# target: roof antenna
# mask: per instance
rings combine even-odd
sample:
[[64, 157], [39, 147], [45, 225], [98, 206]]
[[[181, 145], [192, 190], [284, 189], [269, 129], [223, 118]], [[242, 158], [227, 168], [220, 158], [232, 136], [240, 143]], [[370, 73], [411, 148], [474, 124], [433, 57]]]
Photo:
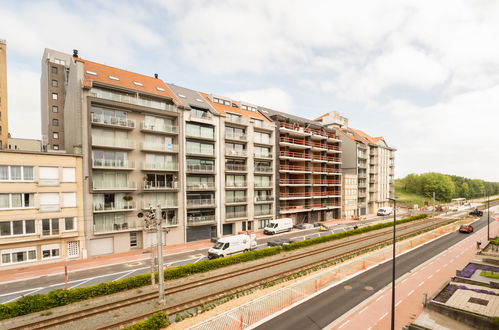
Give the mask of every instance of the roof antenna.
[[155, 72], [154, 76], [157, 80], [158, 78], [158, 74], [156, 73]]
[[79, 58], [78, 57], [78, 50], [77, 49], [73, 49], [73, 57]]

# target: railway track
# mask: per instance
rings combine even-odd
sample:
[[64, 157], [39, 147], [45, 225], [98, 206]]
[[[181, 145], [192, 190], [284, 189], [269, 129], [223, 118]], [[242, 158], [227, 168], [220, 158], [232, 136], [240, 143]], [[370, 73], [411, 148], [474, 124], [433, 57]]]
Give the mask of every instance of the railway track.
[[[147, 312], [103, 324], [96, 328], [103, 329], [118, 328], [143, 319], [159, 311], [165, 311], [170, 315], [204, 304], [219, 300], [222, 295], [245, 291], [259, 286], [263, 283], [281, 278], [351, 254], [357, 251], [374, 247], [391, 241], [392, 228], [385, 228], [377, 231], [359, 235], [359, 237], [353, 236], [333, 242], [326, 246], [316, 246], [281, 254], [269, 260], [259, 260], [259, 264], [246, 268], [233, 270], [202, 280], [166, 288], [165, 293], [168, 297], [177, 294], [202, 288], [218, 282], [225, 281], [250, 274], [257, 274], [262, 271], [288, 264], [292, 265], [296, 262], [297, 266], [290, 266], [285, 271], [277, 272], [269, 276], [255, 276], [255, 280], [213, 292], [204, 296], [197, 296], [193, 299], [169, 306], [156, 305]], [[147, 292], [145, 293], [138, 293], [133, 296], [96, 306], [89, 307], [76, 312], [48, 317], [43, 320], [38, 320], [31, 322], [23, 322], [16, 326], [6, 328], [11, 329], [45, 329], [57, 327], [80, 321], [103, 314], [115, 312], [134, 305], [155, 302], [157, 298], [157, 292]], [[447, 219], [437, 219], [431, 222], [431, 224], [427, 219], [398, 225], [398, 237], [409, 236], [432, 227], [437, 227], [456, 221]], [[309, 257], [311, 261], [304, 263]], [[361, 244], [360, 248], [355, 246]], [[0, 327], [4, 326], [0, 322]]]

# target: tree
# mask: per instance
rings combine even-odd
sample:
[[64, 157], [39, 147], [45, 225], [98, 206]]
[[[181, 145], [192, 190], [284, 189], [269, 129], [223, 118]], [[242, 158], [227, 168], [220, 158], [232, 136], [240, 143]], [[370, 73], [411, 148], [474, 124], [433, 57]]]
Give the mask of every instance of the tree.
[[448, 201], [454, 196], [455, 192], [455, 187], [454, 183], [449, 176], [443, 174], [437, 173], [427, 173], [421, 175], [421, 185], [422, 195], [429, 197], [429, 198], [433, 196], [433, 193], [435, 193], [435, 198], [438, 200], [443, 200]]

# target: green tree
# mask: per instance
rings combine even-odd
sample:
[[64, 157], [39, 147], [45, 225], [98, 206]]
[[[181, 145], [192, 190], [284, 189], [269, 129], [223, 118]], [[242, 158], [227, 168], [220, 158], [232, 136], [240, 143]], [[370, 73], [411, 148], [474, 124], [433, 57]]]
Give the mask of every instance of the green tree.
[[433, 196], [433, 192], [435, 192], [435, 198], [438, 200], [443, 200], [448, 201], [454, 196], [455, 192], [455, 187], [454, 183], [449, 176], [443, 174], [437, 173], [427, 173], [421, 175], [421, 183], [422, 195], [429, 197], [429, 198]]
[[467, 182], [463, 182], [465, 183], [462, 183], [460, 191], [462, 197], [466, 198], [470, 198], [471, 197], [470, 192], [470, 188]]

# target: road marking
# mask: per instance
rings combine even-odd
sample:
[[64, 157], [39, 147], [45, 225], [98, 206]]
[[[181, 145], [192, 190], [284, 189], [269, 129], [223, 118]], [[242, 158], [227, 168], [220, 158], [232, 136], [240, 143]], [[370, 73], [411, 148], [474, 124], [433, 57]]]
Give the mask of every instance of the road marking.
[[133, 273], [134, 272], [136, 271], [134, 270], [132, 270], [127, 273], [119, 277], [112, 281], [117, 281]]
[[421, 286], [425, 283], [424, 282], [423, 280], [422, 282], [420, 282], [418, 286], [420, 287]]
[[359, 314], [363, 313], [365, 311], [370, 307], [368, 306], [367, 306], [359, 312]]
[[37, 290], [42, 288], [44, 287], [36, 287], [38, 288], [33, 288], [19, 291], [15, 292], [6, 293], [4, 294], [0, 294], [0, 297], [6, 296], [14, 294], [22, 293], [26, 292], [30, 292], [34, 290]]
[[79, 283], [73, 286], [69, 287], [69, 289], [75, 288], [83, 284], [88, 282], [94, 278], [89, 278], [89, 279], [82, 281]]
[[399, 300], [395, 306], [396, 308], [402, 301], [401, 299], [400, 302]]
[[428, 276], [428, 280], [429, 279], [433, 277], [433, 274], [432, 274]]
[[448, 263], [446, 263], [443, 267], [443, 268], [447, 267]]
[[340, 326], [337, 328], [340, 329], [341, 328], [350, 322], [350, 320], [348, 320], [345, 322]]
[[383, 295], [382, 295], [376, 299], [375, 302], [377, 302], [383, 298]]
[[442, 269], [440, 268], [435, 271], [438, 272]]
[[200, 258], [195, 261], [192, 263], [196, 263], [200, 261], [204, 258], [204, 256], [200, 256], [202, 257], [198, 257]]
[[403, 280], [402, 280], [401, 284], [407, 281], [409, 278], [408, 277], [406, 278]]
[[388, 312], [386, 312], [386, 313], [382, 315], [379, 319], [379, 321], [380, 321], [388, 315]]
[[412, 290], [406, 295], [408, 296], [412, 295], [414, 292], [414, 290]]

